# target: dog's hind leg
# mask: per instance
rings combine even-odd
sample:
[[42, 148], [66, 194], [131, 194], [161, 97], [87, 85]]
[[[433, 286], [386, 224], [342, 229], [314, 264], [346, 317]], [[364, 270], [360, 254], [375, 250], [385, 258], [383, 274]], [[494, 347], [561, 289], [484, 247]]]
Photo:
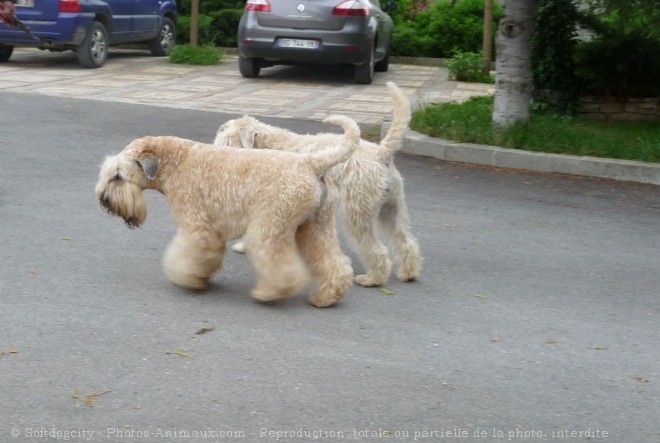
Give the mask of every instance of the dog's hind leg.
[[379, 221], [381, 229], [387, 234], [390, 241], [398, 268], [397, 277], [400, 281], [412, 281], [418, 279], [421, 273], [422, 261], [419, 244], [417, 240], [411, 232], [409, 226], [409, 220], [403, 192], [403, 185], [399, 180], [393, 188], [391, 197], [381, 208], [379, 215]]
[[324, 214], [306, 222], [298, 228], [296, 235], [296, 243], [311, 272], [314, 285], [308, 301], [316, 307], [329, 307], [338, 302], [345, 294], [353, 282], [353, 271], [350, 258], [342, 253], [340, 248], [334, 221], [333, 210], [328, 214]]
[[310, 277], [302, 259], [296, 248], [293, 231], [276, 232], [267, 233], [256, 227], [247, 231], [243, 239], [245, 243], [247, 254], [258, 276], [258, 283], [252, 291], [253, 298], [265, 302], [283, 299], [295, 295], [304, 289], [309, 282]]
[[221, 268], [226, 249], [224, 242], [211, 233], [200, 231], [189, 233], [179, 229], [166, 250], [163, 260], [163, 265], [170, 280], [180, 286], [195, 289], [203, 289], [207, 287], [210, 277]]
[[347, 230], [358, 250], [362, 262], [366, 269], [366, 274], [356, 275], [355, 282], [362, 286], [370, 287], [384, 285], [387, 281], [390, 274], [392, 265], [387, 248], [380, 240], [377, 235], [376, 228], [376, 215], [363, 209], [351, 211], [351, 208], [344, 208]]

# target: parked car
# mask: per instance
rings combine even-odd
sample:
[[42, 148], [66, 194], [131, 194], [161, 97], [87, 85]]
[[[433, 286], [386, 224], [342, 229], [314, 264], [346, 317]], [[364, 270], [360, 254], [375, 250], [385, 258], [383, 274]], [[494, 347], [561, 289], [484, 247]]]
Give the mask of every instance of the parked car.
[[388, 71], [393, 26], [392, 20], [386, 12], [396, 9], [397, 3], [392, 0], [383, 0], [385, 7], [381, 8], [380, 0], [307, 0], [287, 1], [265, 0], [248, 0], [238, 27], [239, 70], [244, 77], [253, 78], [259, 75], [261, 68], [284, 64], [349, 64], [354, 66], [354, 78], [357, 83], [368, 84], [372, 82], [374, 71]]
[[44, 50], [55, 51], [74, 50], [82, 67], [100, 68], [107, 59], [109, 46], [131, 43], [146, 43], [154, 56], [169, 56], [174, 44], [176, 35], [177, 6], [174, 0], [16, 0], [16, 17], [30, 29], [34, 37], [16, 27], [10, 27], [0, 22], [0, 62], [6, 62], [11, 56], [15, 46], [33, 47]]

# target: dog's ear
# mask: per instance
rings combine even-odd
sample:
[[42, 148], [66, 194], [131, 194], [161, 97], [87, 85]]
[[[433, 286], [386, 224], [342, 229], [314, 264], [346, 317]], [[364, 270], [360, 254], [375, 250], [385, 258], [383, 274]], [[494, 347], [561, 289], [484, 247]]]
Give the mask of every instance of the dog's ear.
[[256, 130], [251, 127], [244, 127], [239, 130], [239, 134], [241, 142], [243, 148], [250, 149], [254, 148], [255, 141], [256, 135]]
[[146, 156], [138, 160], [138, 161], [143, 171], [149, 180], [154, 180], [157, 174], [159, 167], [160, 163], [160, 159], [154, 156]]

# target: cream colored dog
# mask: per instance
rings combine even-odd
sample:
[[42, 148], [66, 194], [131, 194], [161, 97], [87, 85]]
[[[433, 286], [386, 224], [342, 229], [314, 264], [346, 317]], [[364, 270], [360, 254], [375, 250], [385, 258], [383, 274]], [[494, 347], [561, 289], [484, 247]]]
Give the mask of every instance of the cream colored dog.
[[242, 237], [247, 245], [248, 255], [258, 275], [258, 282], [251, 295], [259, 301], [272, 301], [292, 296], [305, 288], [311, 279], [314, 285], [309, 302], [318, 307], [331, 306], [343, 297], [354, 279], [350, 259], [341, 252], [334, 226], [334, 206], [324, 178], [329, 168], [347, 160], [359, 144], [360, 130], [356, 123], [348, 117], [332, 116], [325, 121], [343, 126], [345, 134], [329, 146], [327, 150], [306, 154], [268, 150], [261, 151], [212, 146], [174, 137], [147, 137], [136, 139], [117, 155], [107, 157], [102, 165], [95, 191], [102, 207], [107, 211], [123, 218], [130, 228], [144, 224], [148, 212], [142, 190], [153, 189], [166, 196], [178, 231], [164, 254], [163, 265], [171, 281], [180, 286], [199, 289], [205, 288], [213, 274], [221, 268], [227, 241]]
[[[402, 177], [394, 163], [394, 153], [400, 148], [411, 117], [410, 103], [404, 93], [391, 81], [387, 85], [394, 104], [392, 125], [379, 145], [362, 139], [360, 146], [351, 159], [330, 169], [327, 174], [328, 182], [333, 184], [339, 189], [341, 206], [347, 230], [358, 249], [367, 273], [357, 276], [355, 281], [362, 286], [376, 286], [385, 284], [389, 277], [392, 265], [387, 248], [378, 237], [378, 230], [384, 233], [393, 250], [394, 256], [399, 265], [398, 278], [402, 281], [416, 280], [420, 275], [422, 260], [417, 240], [410, 231]], [[226, 145], [247, 148], [262, 148], [301, 152], [315, 152], [336, 144], [342, 135], [325, 133], [314, 135], [302, 135], [263, 123], [251, 117], [247, 116], [225, 122], [218, 130], [214, 142], [216, 146]], [[244, 252], [246, 245], [239, 243], [233, 247], [238, 252]]]

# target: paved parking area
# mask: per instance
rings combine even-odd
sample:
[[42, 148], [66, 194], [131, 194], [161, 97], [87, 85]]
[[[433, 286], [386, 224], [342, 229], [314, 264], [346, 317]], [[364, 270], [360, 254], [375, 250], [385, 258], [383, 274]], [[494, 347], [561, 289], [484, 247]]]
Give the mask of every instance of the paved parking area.
[[493, 85], [459, 83], [448, 80], [447, 69], [440, 67], [392, 63], [387, 73], [376, 73], [374, 82], [370, 85], [353, 84], [351, 70], [339, 67], [293, 67], [283, 66], [264, 69], [258, 79], [246, 79], [239, 75], [236, 56], [228, 55], [220, 65], [207, 66], [176, 65], [163, 58], [151, 57], [148, 52], [140, 50], [112, 50], [107, 64], [99, 69], [85, 69], [80, 67], [74, 53], [52, 53], [30, 49], [17, 49], [9, 62], [0, 65], [0, 89], [67, 97], [152, 105], [196, 110], [248, 114], [260, 116], [321, 120], [333, 113], [349, 115], [361, 124], [378, 124], [389, 118], [392, 108], [385, 86], [386, 81], [394, 81], [405, 90], [414, 104], [464, 99], [474, 95], [493, 93]]

